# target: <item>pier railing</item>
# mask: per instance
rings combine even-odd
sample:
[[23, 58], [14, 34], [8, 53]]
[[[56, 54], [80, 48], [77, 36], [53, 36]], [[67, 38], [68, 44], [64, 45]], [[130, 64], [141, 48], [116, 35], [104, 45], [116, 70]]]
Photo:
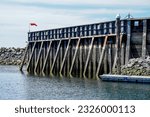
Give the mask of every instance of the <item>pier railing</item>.
[[[63, 38], [78, 37], [91, 36], [98, 35], [115, 34], [116, 27], [115, 25], [115, 21], [110, 21], [112, 22], [107, 22], [91, 24], [85, 25], [75, 26], [63, 28], [53, 29], [40, 31], [30, 32], [28, 34], [28, 41], [46, 40], [49, 39], [59, 39]], [[121, 23], [121, 31], [122, 33], [126, 33], [127, 27], [126, 29], [127, 24], [127, 20], [122, 20]]]

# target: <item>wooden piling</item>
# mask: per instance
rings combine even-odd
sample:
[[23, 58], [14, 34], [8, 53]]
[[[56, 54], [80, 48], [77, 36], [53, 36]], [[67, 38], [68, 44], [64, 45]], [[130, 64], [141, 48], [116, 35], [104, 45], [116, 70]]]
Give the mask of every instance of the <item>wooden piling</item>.
[[129, 19], [127, 22], [127, 38], [126, 47], [126, 51], [125, 64], [127, 64], [130, 58], [130, 48], [131, 34], [131, 21]]
[[[44, 42], [42, 40], [40, 47], [37, 57], [37, 60], [35, 61], [36, 63], [35, 64], [34, 73], [36, 74], [37, 73], [37, 69], [41, 55], [42, 50]], [[41, 62], [40, 61], [40, 63], [41, 63]]]
[[93, 70], [92, 74], [92, 78], [95, 79], [96, 77], [96, 52], [97, 46], [96, 48], [97, 44], [96, 46], [96, 40], [93, 46], [92, 57], [92, 72]]
[[102, 62], [104, 57], [106, 46], [107, 41], [108, 37], [109, 36], [106, 36], [104, 42], [102, 49], [101, 56], [100, 54], [100, 59], [98, 65], [96, 73], [96, 77], [98, 80], [99, 76], [99, 72], [101, 68]]
[[60, 61], [59, 62], [60, 66], [59, 75], [61, 75], [61, 72], [63, 68], [62, 66], [63, 58], [63, 41], [60, 47]]
[[[88, 63], [87, 70], [85, 71], [89, 71], [87, 73], [87, 76], [85, 77], [84, 75], [84, 78], [87, 78], [91, 79], [92, 77], [92, 61], [90, 60], [92, 60], [90, 56]], [[86, 72], [85, 72], [85, 73], [86, 73]]]
[[[72, 60], [73, 60], [76, 48], [77, 40], [72, 40], [71, 47], [72, 45], [71, 52], [71, 63], [72, 65]], [[73, 72], [74, 71], [73, 73], [72, 71], [72, 76], [73, 75], [75, 74], [75, 64], [72, 69]], [[69, 77], [70, 75], [70, 70], [69, 72]], [[69, 66], [71, 67], [71, 65]], [[70, 68], [70, 69], [71, 69], [72, 68]]]
[[[82, 69], [84, 70], [84, 65], [85, 67], [87, 57], [88, 49], [88, 42], [87, 41], [89, 40], [85, 39], [83, 40], [84, 44], [83, 42], [84, 45], [83, 50], [83, 67], [82, 65], [83, 68]], [[82, 72], [83, 72], [83, 71], [82, 70]]]
[[[33, 46], [33, 42], [30, 42], [29, 47], [30, 45], [29, 49], [29, 53], [27, 65], [29, 62], [32, 51]], [[31, 70], [29, 66], [28, 71], [30, 74], [31, 72]], [[32, 61], [31, 60], [31, 62], [32, 62]], [[26, 68], [27, 70], [27, 67]]]
[[[42, 70], [42, 73], [45, 74], [45, 68], [48, 60], [49, 54], [51, 56], [50, 52], [52, 41], [50, 41], [49, 45], [46, 56], [44, 62]], [[51, 61], [51, 60], [50, 59], [50, 61]]]
[[[121, 58], [119, 59], [122, 59], [121, 56], [121, 52], [120, 52], [119, 53], [120, 53], [120, 55], [118, 55], [118, 49], [118, 43], [120, 43], [120, 45], [119, 46], [120, 46], [119, 49], [120, 48], [119, 52], [120, 51], [121, 51], [121, 47], [122, 43], [123, 39], [123, 34], [121, 34], [120, 37], [120, 41], [121, 42], [116, 42], [115, 47], [115, 53], [114, 57], [113, 68], [112, 67], [113, 71], [116, 69], [117, 62], [119, 57]], [[122, 60], [118, 60], [120, 61]], [[119, 64], [121, 64], [120, 62]]]
[[[36, 61], [37, 61], [40, 50], [41, 43], [39, 41], [38, 46], [38, 50], [36, 50], [35, 58], [34, 62], [35, 60], [35, 64], [33, 65], [36, 65]], [[37, 75], [39, 75], [39, 74], [41, 70], [40, 67], [41, 69], [42, 63], [42, 58], [41, 56], [39, 59], [40, 62], [39, 62]], [[37, 66], [34, 66], [34, 70], [35, 68]], [[41, 51], [41, 55], [42, 57], [42, 52]], [[35, 72], [34, 74], [36, 74]]]
[[60, 51], [61, 43], [59, 49], [58, 54], [56, 60], [56, 66], [55, 64], [56, 68], [56, 75], [59, 76], [60, 65], [59, 60], [60, 62], [59, 58], [60, 60]]
[[146, 55], [146, 48], [147, 34], [147, 20], [145, 20], [147, 19], [143, 20], [143, 33], [142, 46], [142, 58], [145, 59]]
[[60, 47], [61, 43], [62, 40], [60, 40], [58, 45], [57, 48], [56, 53], [54, 57], [53, 63], [51, 69], [50, 74], [53, 75], [53, 72], [52, 74], [54, 67], [55, 63], [57, 58]]
[[82, 58], [83, 54], [82, 49], [83, 51], [83, 43], [81, 43], [79, 49], [79, 61], [80, 65], [79, 63], [80, 69], [79, 68], [80, 74], [80, 78], [82, 78], [83, 68], [82, 70], [83, 66], [83, 64], [82, 64], [83, 62]]
[[[44, 48], [44, 52], [43, 65], [41, 69], [41, 75], [43, 75], [42, 69], [43, 69], [44, 64], [46, 57], [48, 49], [50, 42], [48, 42], [50, 41], [46, 42]], [[46, 71], [46, 74], [48, 74], [49, 68], [49, 56], [48, 54], [48, 59], [47, 63], [45, 67]]]
[[30, 56], [29, 61], [27, 65], [27, 71], [28, 71], [32, 58], [34, 53], [35, 47], [37, 42], [34, 42], [34, 44], [32, 48], [32, 51]]
[[65, 51], [63, 59], [61, 65], [59, 73], [61, 77], [62, 75], [62, 70], [64, 66], [64, 65], [67, 55], [69, 48], [71, 40], [70, 38], [68, 41], [67, 47]]
[[68, 39], [68, 41], [69, 45], [68, 43], [66, 50], [68, 47], [68, 49], [67, 52], [68, 50], [67, 55], [67, 70], [66, 73], [68, 78], [69, 76], [70, 64], [70, 43]]
[[112, 72], [112, 46], [111, 42], [108, 46], [108, 60], [109, 70], [109, 74], [113, 73]]
[[107, 63], [108, 59], [108, 47], [106, 43], [106, 46], [104, 56], [104, 61], [103, 59], [104, 63], [103, 61], [104, 70], [104, 74], [107, 74], [108, 72], [108, 66], [107, 68], [108, 64], [108, 61]]
[[[88, 78], [91, 79], [91, 53], [88, 61], [88, 60], [87, 69], [85, 73], [86, 77], [83, 78]], [[87, 57], [88, 57], [88, 53], [89, 53], [90, 47], [89, 47], [91, 42], [91, 39], [88, 40], [88, 46], [87, 46]], [[86, 61], [87, 61], [87, 58], [86, 58]], [[85, 62], [86, 65], [86, 62]], [[91, 50], [92, 51], [92, 49]], [[91, 52], [92, 53], [92, 52]]]
[[120, 39], [120, 31], [121, 33], [120, 29], [121, 31], [120, 24], [120, 17], [119, 15], [116, 19], [116, 43], [117, 47], [116, 45], [117, 57], [117, 69], [119, 76], [121, 73], [121, 52]]
[[52, 66], [54, 54], [53, 55], [54, 51], [54, 40], [51, 45], [52, 50], [51, 48], [50, 51], [50, 55], [49, 53], [50, 61], [50, 65], [49, 63], [50, 68], [48, 72], [49, 75], [50, 73], [50, 71]]
[[77, 41], [77, 42], [74, 55], [72, 61], [69, 73], [71, 78], [72, 76], [72, 71], [76, 57], [78, 50], [81, 38], [80, 37]]
[[[75, 73], [75, 77], [79, 77], [79, 48], [78, 46], [78, 50], [76, 55], [75, 64], [74, 63], [75, 70], [73, 72]], [[79, 45], [80, 47], [80, 44]]]
[[88, 64], [90, 57], [92, 48], [93, 46], [94, 38], [93, 36], [91, 42], [89, 46], [88, 54], [85, 65], [83, 73], [83, 77], [86, 78], [86, 72]]
[[121, 45], [121, 65], [123, 66], [125, 63], [125, 45], [124, 41]]
[[29, 47], [29, 43], [31, 42], [27, 43], [27, 45], [25, 49], [24, 55], [20, 66], [20, 71], [22, 71], [24, 64], [24, 63], [26, 59]]
[[102, 41], [101, 43], [102, 39], [100, 38], [99, 38], [97, 43], [97, 47], [96, 58], [97, 59], [96, 62], [96, 69], [97, 67], [99, 62], [102, 49]]
[[[67, 74], [66, 73], [67, 69], [65, 68], [67, 68], [67, 64], [66, 59], [63, 67], [63, 75], [66, 76]], [[65, 40], [63, 44], [63, 55], [64, 55], [67, 47], [66, 40]], [[66, 54], [66, 56], [67, 56], [67, 55]]]

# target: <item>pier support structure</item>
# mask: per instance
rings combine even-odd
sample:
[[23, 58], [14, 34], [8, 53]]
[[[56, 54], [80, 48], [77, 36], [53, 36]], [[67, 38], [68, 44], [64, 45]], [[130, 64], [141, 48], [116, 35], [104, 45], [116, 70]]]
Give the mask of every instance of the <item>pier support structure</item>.
[[128, 63], [129, 59], [133, 57], [140, 57], [145, 58], [150, 52], [149, 48], [150, 46], [150, 19], [134, 19], [130, 18], [122, 20], [119, 19], [121, 18], [117, 16], [116, 21], [105, 22], [78, 26], [47, 30], [43, 31], [31, 32], [28, 33], [28, 42], [22, 62], [20, 68], [21, 71], [22, 69], [28, 54], [27, 69], [28, 73], [33, 73], [37, 75], [46, 75], [51, 76], [55, 75], [63, 77], [64, 76], [76, 77], [87, 78], [97, 78], [98, 80], [100, 74], [107, 73], [112, 73], [115, 68], [117, 67], [118, 74], [121, 74], [121, 66]]
[[147, 34], [147, 20], [145, 20], [147, 19], [143, 20], [143, 35], [142, 48], [142, 58], [145, 59], [146, 55], [146, 48]]

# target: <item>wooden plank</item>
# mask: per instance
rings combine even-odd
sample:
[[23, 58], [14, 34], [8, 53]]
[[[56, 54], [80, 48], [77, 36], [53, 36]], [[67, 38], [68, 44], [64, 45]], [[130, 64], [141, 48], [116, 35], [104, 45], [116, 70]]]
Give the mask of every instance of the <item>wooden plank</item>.
[[75, 51], [72, 61], [69, 73], [70, 75], [70, 77], [72, 77], [72, 73], [71, 75], [72, 71], [76, 57], [79, 46], [81, 38], [78, 38], [78, 40]]
[[51, 71], [50, 69], [50, 74], [53, 75], [53, 73], [52, 72], [56, 61], [56, 57], [57, 58], [60, 47], [62, 40], [60, 40], [58, 45], [57, 48], [56, 52], [52, 66]]
[[34, 42], [34, 45], [33, 45], [31, 54], [27, 65], [27, 71], [28, 71], [32, 58], [34, 53], [35, 47], [37, 42]]
[[92, 37], [92, 38], [89, 48], [88, 54], [85, 65], [83, 73], [83, 77], [86, 78], [86, 72], [89, 61], [91, 53], [92, 47], [93, 47], [94, 37]]
[[30, 42], [28, 43], [27, 44], [24, 54], [20, 67], [20, 71], [22, 71], [24, 64], [28, 51]]
[[108, 38], [108, 36], [106, 36], [104, 42], [102, 49], [101, 55], [100, 58], [97, 69], [96, 73], [96, 77], [98, 80], [99, 76], [98, 77], [99, 73], [99, 72], [101, 68], [102, 63], [104, 56], [107, 42]]
[[147, 34], [147, 20], [145, 20], [147, 19], [143, 20], [143, 33], [142, 46], [142, 58], [145, 59], [146, 55], [146, 48]]
[[37, 59], [35, 65], [34, 72], [36, 75], [37, 71], [36, 71], [38, 66], [41, 54], [44, 42], [41, 42], [40, 50], [39, 50]]
[[51, 47], [52, 41], [50, 41], [48, 49], [44, 62], [42, 70], [42, 73], [45, 74], [44, 71], [47, 63], [48, 57], [49, 56]]
[[69, 48], [71, 40], [70, 38], [68, 41], [68, 42], [66, 50], [61, 64], [60, 70], [59, 73], [61, 77], [62, 75], [62, 71], [66, 58]]

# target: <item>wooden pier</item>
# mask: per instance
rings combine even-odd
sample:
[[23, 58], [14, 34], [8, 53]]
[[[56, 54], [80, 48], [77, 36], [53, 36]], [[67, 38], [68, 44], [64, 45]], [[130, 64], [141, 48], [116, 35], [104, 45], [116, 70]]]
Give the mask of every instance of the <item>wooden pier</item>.
[[22, 70], [24, 63], [25, 59], [28, 58], [27, 67], [27, 72], [38, 75], [45, 75], [54, 76], [52, 75], [61, 76], [75, 77], [88, 78], [98, 78], [98, 76], [105, 73], [106, 74], [111, 73], [114, 68], [118, 68], [118, 74], [121, 66], [127, 63], [130, 58], [136, 58], [141, 57], [145, 58], [146, 55], [150, 55], [150, 18], [130, 18], [121, 20], [119, 18], [114, 21], [105, 22], [76, 26], [54, 29], [32, 32], [28, 32], [28, 42], [24, 58], [20, 67], [20, 70]]

